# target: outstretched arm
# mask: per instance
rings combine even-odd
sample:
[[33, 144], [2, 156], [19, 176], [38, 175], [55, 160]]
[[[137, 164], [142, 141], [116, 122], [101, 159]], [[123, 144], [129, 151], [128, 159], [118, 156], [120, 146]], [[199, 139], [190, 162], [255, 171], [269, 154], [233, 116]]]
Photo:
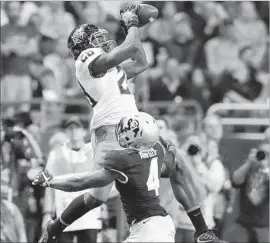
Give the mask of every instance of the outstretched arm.
[[198, 199], [203, 200], [206, 195], [206, 189], [202, 185], [197, 182], [201, 181], [199, 180], [198, 175], [192, 167], [190, 161], [187, 161], [185, 154], [179, 149], [177, 149], [175, 145], [170, 141], [165, 141], [161, 136], [159, 141], [165, 150], [165, 157], [163, 163], [163, 169], [161, 173], [161, 177], [166, 177], [170, 178], [172, 188], [174, 192], [176, 198], [178, 202], [180, 202], [184, 206], [186, 210], [195, 205], [198, 205]]
[[[178, 202], [182, 204], [184, 206], [185, 210], [188, 210], [194, 207], [199, 205], [199, 198], [201, 199], [202, 195], [201, 194], [205, 195], [205, 190], [203, 186], [197, 185], [194, 176], [195, 176], [192, 170], [192, 169], [187, 166], [188, 161], [187, 163], [184, 158], [178, 150], [176, 154], [176, 159], [172, 169], [171, 168], [170, 180], [173, 191], [176, 198]], [[195, 190], [198, 189], [200, 190]]]
[[134, 54], [132, 58], [123, 62], [120, 66], [123, 68], [127, 75], [128, 80], [129, 79], [132, 78], [146, 70], [148, 67], [148, 65], [145, 53], [141, 42], [137, 44], [137, 49]]
[[128, 31], [125, 41], [119, 46], [115, 48], [109, 53], [104, 53], [97, 58], [89, 68], [91, 69], [90, 71], [94, 76], [100, 74], [104, 73], [108, 70], [116, 66], [121, 64], [127, 75], [129, 79], [142, 72], [148, 67], [145, 54], [140, 40], [139, 27], [138, 17], [136, 13], [136, 8], [132, 9], [127, 9], [123, 14], [122, 12], [121, 17], [127, 27]]
[[38, 184], [44, 186], [48, 186], [54, 189], [70, 192], [79, 191], [92, 188], [102, 187], [108, 185], [116, 179], [118, 178], [119, 173], [106, 169], [101, 169], [93, 172], [79, 173], [53, 177], [48, 171], [43, 172], [39, 173], [32, 184]]
[[[177, 201], [182, 204], [194, 226], [198, 235], [207, 230], [207, 227], [205, 223], [204, 218], [201, 212], [198, 198], [199, 198], [197, 194], [200, 193], [202, 198], [205, 194], [205, 188], [202, 187], [199, 189], [200, 185], [196, 185], [196, 175], [190, 166], [188, 161], [186, 161], [184, 154], [181, 153], [181, 150], [174, 149], [173, 146], [167, 144], [167, 153], [165, 157], [164, 163], [164, 167], [166, 167], [165, 171], [166, 176], [170, 178], [171, 186], [173, 190], [174, 195]], [[161, 139], [163, 145], [165, 140]], [[195, 190], [195, 188], [199, 190]]]

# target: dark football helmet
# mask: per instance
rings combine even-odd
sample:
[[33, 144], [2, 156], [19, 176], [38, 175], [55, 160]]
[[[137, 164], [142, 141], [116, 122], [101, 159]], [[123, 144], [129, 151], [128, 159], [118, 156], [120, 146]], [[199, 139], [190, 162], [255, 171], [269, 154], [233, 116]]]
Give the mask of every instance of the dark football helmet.
[[68, 38], [68, 47], [71, 53], [75, 60], [77, 59], [81, 52], [89, 48], [101, 48], [106, 52], [110, 52], [115, 46], [116, 48], [116, 42], [113, 40], [108, 40], [108, 33], [105, 29], [101, 29], [94, 25], [90, 24], [83, 24], [78, 26], [70, 33], [70, 34]]

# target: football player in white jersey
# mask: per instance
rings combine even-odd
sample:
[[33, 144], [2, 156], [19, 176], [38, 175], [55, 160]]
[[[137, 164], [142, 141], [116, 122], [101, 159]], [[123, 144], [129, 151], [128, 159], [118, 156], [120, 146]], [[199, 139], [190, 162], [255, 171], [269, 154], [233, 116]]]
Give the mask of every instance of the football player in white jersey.
[[[115, 127], [122, 117], [138, 112], [134, 97], [128, 88], [127, 80], [137, 75], [146, 70], [148, 66], [145, 54], [140, 39], [139, 28], [139, 24], [136, 5], [131, 5], [121, 12], [121, 20], [127, 34], [125, 40], [120, 46], [116, 46], [115, 42], [107, 39], [108, 33], [105, 29], [101, 29], [94, 25], [90, 24], [83, 24], [76, 27], [71, 33], [68, 39], [68, 47], [75, 60], [76, 74], [78, 82], [87, 98], [94, 110], [94, 114], [91, 124], [91, 140], [94, 152], [94, 157], [95, 169], [99, 169], [103, 168], [103, 164], [98, 164], [102, 162], [107, 152], [116, 149], [121, 148], [115, 136]], [[63, 229], [92, 209], [99, 206], [107, 199], [113, 184], [101, 188], [96, 188], [74, 199], [60, 217], [54, 221], [49, 221], [39, 242], [52, 242]]]

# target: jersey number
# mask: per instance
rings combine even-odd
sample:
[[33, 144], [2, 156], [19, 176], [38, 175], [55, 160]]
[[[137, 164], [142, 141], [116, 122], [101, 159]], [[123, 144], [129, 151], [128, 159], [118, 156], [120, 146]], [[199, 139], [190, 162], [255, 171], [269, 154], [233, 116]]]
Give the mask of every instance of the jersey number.
[[94, 52], [90, 50], [86, 50], [88, 51], [83, 52], [81, 56], [81, 61], [84, 62], [88, 59], [88, 57], [92, 56], [94, 53]]
[[160, 195], [158, 190], [160, 186], [160, 184], [158, 174], [158, 159], [159, 158], [155, 157], [151, 159], [149, 174], [148, 179], [146, 184], [149, 192], [150, 191], [155, 190], [155, 192], [156, 196]]
[[125, 75], [124, 71], [118, 66], [117, 65], [117, 70], [119, 74], [121, 71], [122, 75], [119, 81], [118, 82], [118, 86], [121, 94], [131, 94], [131, 93], [128, 86]]

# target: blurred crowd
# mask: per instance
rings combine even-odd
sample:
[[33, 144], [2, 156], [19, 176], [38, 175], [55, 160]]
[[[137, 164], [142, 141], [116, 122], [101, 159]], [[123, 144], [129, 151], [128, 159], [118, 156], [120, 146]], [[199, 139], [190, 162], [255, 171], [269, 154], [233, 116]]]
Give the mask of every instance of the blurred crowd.
[[[225, 162], [225, 155], [220, 152], [221, 147], [220, 143], [224, 136], [223, 127], [219, 117], [215, 115], [206, 115], [201, 124], [201, 129], [182, 140], [178, 139], [176, 132], [170, 128], [166, 120], [162, 119], [157, 120], [162, 138], [171, 140], [177, 147], [190, 171], [195, 191], [202, 208], [206, 223], [210, 229], [214, 229], [217, 235], [231, 242], [266, 242], [269, 238], [269, 182], [270, 172], [269, 153], [270, 129], [265, 130], [263, 139], [249, 149], [248, 155], [244, 155], [238, 163], [239, 169], [232, 165], [236, 161]], [[42, 152], [37, 139], [30, 124], [24, 124], [18, 120], [5, 120], [1, 125], [1, 214], [6, 216], [1, 218], [1, 242], [36, 242], [48, 220], [58, 217], [61, 213], [74, 198], [84, 192], [68, 193], [41, 187], [34, 186], [30, 183], [38, 173], [46, 168], [55, 175], [62, 175], [93, 170], [93, 162], [87, 158], [92, 158], [93, 150], [88, 135], [88, 129], [85, 129], [79, 117], [71, 116], [49, 140], [49, 154], [45, 157]], [[87, 214], [69, 226], [61, 236], [61, 242], [75, 242], [79, 243], [88, 242], [113, 242], [122, 241], [128, 234], [128, 229], [118, 193], [114, 187], [106, 204]], [[176, 242], [193, 242], [194, 228], [184, 209], [175, 199], [168, 180], [161, 179], [160, 194], [161, 203], [173, 219], [177, 230], [176, 235]], [[233, 220], [229, 225], [227, 219], [233, 215]], [[242, 139], [239, 149], [246, 143]]]
[[[149, 2], [160, 10], [158, 19], [153, 23], [141, 28], [141, 37], [150, 67], [146, 72], [136, 78], [134, 89], [138, 101], [172, 101], [178, 103], [184, 100], [195, 100], [199, 102], [205, 112], [212, 103], [223, 102], [265, 102], [267, 98], [267, 87], [269, 79], [269, 2], [176, 2], [168, 1], [154, 2]], [[83, 93], [75, 81], [73, 60], [66, 47], [67, 38], [71, 30], [78, 24], [88, 22], [108, 30], [110, 37], [119, 44], [123, 42], [125, 36], [118, 23], [119, 19], [119, 9], [126, 3], [118, 1], [87, 2], [75, 1], [63, 2], [57, 1], [39, 2], [26, 1], [22, 2], [1, 2], [1, 99], [5, 102], [20, 102], [19, 107], [23, 111], [40, 107], [22, 103], [33, 98], [53, 99], [59, 101], [66, 99], [83, 97]], [[9, 105], [5, 111], [9, 114], [13, 113], [14, 107]], [[69, 112], [73, 107], [63, 107], [63, 112]], [[75, 107], [83, 113], [88, 112], [84, 108]]]
[[[159, 118], [158, 122], [162, 136], [173, 141], [182, 151], [193, 172], [192, 178], [196, 181], [198, 194], [202, 202], [205, 217], [209, 227], [217, 229], [217, 234], [225, 239], [239, 234], [238, 238], [228, 238], [233, 242], [267, 242], [269, 237], [265, 229], [269, 227], [269, 183], [269, 144], [269, 128], [265, 133], [265, 139], [260, 142], [240, 164], [245, 167], [232, 171], [224, 161], [220, 151], [220, 141], [223, 135], [222, 126], [218, 116], [206, 116], [195, 133], [180, 140], [172, 121], [182, 112], [177, 105], [186, 100], [197, 101], [205, 114], [210, 105], [220, 102], [231, 103], [269, 103], [269, 2], [190, 2], [152, 1], [148, 3], [159, 9], [159, 15], [157, 20], [141, 29], [141, 36], [150, 68], [131, 82], [137, 101], [144, 103], [166, 101], [176, 105], [172, 110], [155, 106], [144, 110]], [[74, 197], [32, 186], [31, 182], [35, 175], [46, 167], [56, 174], [61, 174], [92, 169], [91, 164], [85, 162], [85, 153], [93, 153], [88, 143], [90, 141], [86, 123], [77, 117], [70, 117], [70, 113], [81, 113], [90, 121], [89, 108], [76, 81], [73, 60], [66, 46], [67, 38], [70, 32], [77, 24], [89, 22], [108, 30], [110, 37], [119, 44], [123, 42], [125, 36], [118, 23], [119, 17], [119, 9], [126, 3], [122, 1], [67, 1], [35, 2], [29, 1], [19, 2], [1, 2], [1, 114], [6, 118], [1, 120], [1, 216], [1, 242], [36, 242], [47, 220], [56, 216]], [[113, 242], [123, 238], [126, 234], [123, 214], [119, 219], [119, 195], [114, 191], [106, 205], [90, 215], [92, 224], [85, 224], [89, 215], [74, 225], [63, 234], [62, 241], [70, 242], [75, 236], [78, 242], [94, 241]], [[173, 198], [172, 192], [168, 190], [168, 181], [161, 182], [161, 202], [173, 218], [177, 229], [176, 242], [193, 242], [194, 229], [184, 211]], [[236, 200], [237, 188], [240, 188], [240, 203], [247, 202], [239, 213], [240, 216], [228, 230], [225, 226], [226, 215], [233, 213]], [[85, 101], [84, 105], [70, 102], [81, 98]], [[40, 98], [41, 102], [29, 103], [34, 98]], [[62, 104], [66, 100], [70, 101], [66, 104]]]

